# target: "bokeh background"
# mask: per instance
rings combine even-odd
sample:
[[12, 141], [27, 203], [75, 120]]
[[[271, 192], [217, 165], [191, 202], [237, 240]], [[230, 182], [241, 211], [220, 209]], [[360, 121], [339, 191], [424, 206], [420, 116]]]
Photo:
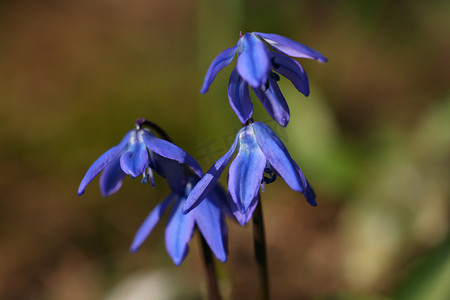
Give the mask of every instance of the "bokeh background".
[[[267, 122], [275, 128], [317, 191], [319, 206], [309, 207], [301, 194], [291, 191], [281, 179], [267, 187], [263, 195], [272, 295], [274, 299], [432, 299], [450, 299], [449, 177], [450, 154], [450, 1], [438, 1], [328, 1], [206, 0], [188, 1], [114, 0], [42, 1], [4, 1], [0, 1], [0, 299], [201, 299], [205, 297], [205, 277], [196, 235], [191, 242], [191, 252], [180, 267], [175, 267], [164, 250], [164, 224], [158, 226], [137, 254], [127, 252], [135, 232], [150, 210], [170, 192], [164, 181], [158, 178], [155, 189], [127, 177], [121, 190], [110, 198], [101, 198], [96, 179], [81, 198], [76, 195], [77, 187], [87, 168], [100, 154], [119, 142], [138, 117], [146, 117], [166, 129], [176, 143], [192, 154], [206, 170], [226, 150], [240, 123], [229, 106], [225, 91], [232, 66], [222, 70], [206, 95], [198, 94], [208, 65], [219, 52], [235, 44], [240, 30], [278, 33], [315, 48], [329, 58], [328, 64], [300, 59], [310, 78], [311, 95], [305, 99], [285, 78], [279, 82], [291, 109], [291, 123], [283, 130], [270, 121], [262, 105], [255, 102], [255, 119]], [[229, 261], [225, 264], [217, 263], [221, 289], [226, 299], [257, 299], [257, 283], [250, 224], [242, 228], [229, 219]]]

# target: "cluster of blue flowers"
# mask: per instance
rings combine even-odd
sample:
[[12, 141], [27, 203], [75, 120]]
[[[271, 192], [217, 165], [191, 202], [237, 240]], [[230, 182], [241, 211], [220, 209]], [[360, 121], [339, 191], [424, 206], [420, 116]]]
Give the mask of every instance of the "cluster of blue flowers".
[[[131, 252], [136, 252], [159, 221], [165, 211], [171, 207], [165, 233], [166, 249], [175, 264], [179, 265], [187, 255], [189, 249], [188, 245], [195, 228], [198, 229], [217, 258], [223, 262], [227, 260], [227, 229], [224, 216], [232, 216], [242, 225], [246, 224], [251, 218], [259, 199], [259, 190], [281, 176], [290, 188], [303, 194], [310, 205], [316, 206], [315, 194], [296, 162], [291, 157], [283, 143], [270, 127], [263, 123], [252, 121], [253, 109], [248, 86], [250, 86], [269, 114], [278, 124], [284, 127], [288, 124], [290, 117], [289, 108], [277, 84], [280, 79], [279, 74], [290, 80], [297, 90], [306, 96], [310, 95], [307, 75], [301, 65], [291, 57], [315, 59], [320, 62], [327, 62], [326, 58], [315, 50], [280, 35], [256, 32], [241, 34], [236, 45], [220, 53], [212, 62], [205, 77], [201, 92], [206, 93], [217, 74], [237, 56], [237, 64], [230, 77], [228, 88], [229, 103], [243, 125], [230, 148], [204, 175], [199, 164], [189, 154], [169, 141], [167, 137], [159, 138], [152, 132], [153, 124], [143, 119], [137, 119], [134, 129], [128, 132], [120, 143], [106, 152], [96, 160], [88, 170], [79, 187], [78, 194], [83, 194], [87, 185], [101, 172], [100, 185], [102, 195], [107, 196], [119, 191], [126, 173], [134, 178], [143, 175], [142, 183], [149, 182], [154, 186], [153, 171], [165, 178], [173, 192], [152, 210], [137, 232], [131, 246]], [[228, 179], [228, 192], [226, 193], [218, 183], [219, 177], [235, 154], [237, 148], [237, 153], [229, 168]]]

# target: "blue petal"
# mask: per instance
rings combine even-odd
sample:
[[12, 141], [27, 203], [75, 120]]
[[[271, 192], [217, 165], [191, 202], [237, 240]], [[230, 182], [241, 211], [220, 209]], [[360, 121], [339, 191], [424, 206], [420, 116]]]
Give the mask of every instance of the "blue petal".
[[130, 142], [127, 150], [121, 156], [120, 160], [120, 164], [122, 169], [125, 173], [130, 175], [134, 178], [143, 174], [148, 165], [149, 161], [148, 153], [146, 147], [139, 132], [135, 132], [135, 134], [130, 138]]
[[183, 165], [182, 165], [176, 161], [164, 158], [157, 154], [154, 154], [154, 157], [158, 165], [161, 169], [163, 171], [160, 175], [166, 178], [169, 185], [172, 191], [180, 195], [184, 195], [186, 183], [185, 171]]
[[[300, 178], [300, 180], [303, 190], [304, 193], [306, 188], [309, 185], [303, 173], [298, 165], [292, 160], [299, 176]], [[314, 196], [315, 198], [315, 193]]]
[[192, 236], [194, 228], [195, 222], [193, 215], [189, 214], [185, 215], [182, 211], [183, 201], [184, 203], [185, 198], [180, 198], [174, 205], [166, 227], [165, 233], [165, 237], [166, 249], [172, 259], [177, 266], [183, 261], [187, 254], [189, 250], [188, 244]]
[[200, 178], [204, 174], [199, 164], [187, 153], [179, 147], [165, 140], [155, 137], [150, 131], [145, 129], [141, 129], [141, 134], [146, 146], [150, 151], [154, 152], [163, 157], [173, 160], [177, 161], [182, 164], [188, 164]]
[[270, 64], [269, 51], [266, 45], [255, 35], [251, 33], [247, 33], [239, 40], [239, 53], [237, 63], [237, 70], [243, 79], [252, 87], [257, 87], [263, 85], [267, 80], [268, 73], [270, 72]]
[[86, 173], [79, 186], [78, 191], [78, 195], [82, 195], [84, 192], [86, 187], [105, 167], [118, 157], [124, 149], [125, 149], [130, 138], [130, 136], [133, 131], [129, 131], [125, 136], [120, 143], [116, 146], [110, 149], [98, 158], [91, 166]]
[[314, 49], [285, 37], [275, 34], [255, 32], [253, 33], [261, 37], [275, 49], [280, 52], [290, 56], [297, 57], [313, 59], [317, 60], [322, 63], [326, 62], [329, 60]]
[[265, 92], [260, 88], [254, 88], [253, 90], [258, 98], [266, 109], [270, 116], [281, 126], [286, 127], [290, 119], [290, 115], [289, 108], [284, 97], [281, 92], [276, 81], [269, 77], [269, 88]]
[[227, 259], [227, 227], [224, 219], [224, 215], [221, 210], [221, 204], [213, 197], [208, 196], [188, 215], [192, 214], [201, 233], [214, 254], [220, 261], [225, 262]]
[[[230, 207], [235, 218], [242, 226], [246, 225], [251, 218], [254, 211], [258, 203], [259, 199], [258, 194], [251, 202], [247, 210], [246, 210], [243, 214], [237, 205], [232, 201], [229, 201], [230, 205]], [[228, 196], [231, 198], [231, 195]]]
[[229, 48], [220, 53], [213, 61], [210, 66], [205, 76], [203, 85], [201, 89], [201, 93], [203, 94], [207, 92], [211, 83], [213, 82], [217, 74], [226, 66], [232, 61], [237, 50], [237, 46], [236, 46]]
[[272, 130], [270, 127], [263, 123], [259, 122], [254, 122], [253, 127], [256, 136], [256, 140], [260, 148], [271, 165], [275, 170], [285, 181], [289, 186], [292, 189], [299, 192], [303, 192], [303, 187], [306, 186], [306, 181], [300, 176], [298, 171], [299, 167], [291, 157], [288, 152], [285, 146]]
[[120, 158], [118, 157], [107, 166], [102, 173], [100, 177], [99, 183], [101, 192], [104, 197], [111, 195], [119, 190], [122, 184], [122, 182], [126, 174], [122, 170], [120, 164]]
[[183, 208], [183, 212], [187, 213], [197, 206], [208, 194], [214, 187], [224, 169], [231, 159], [236, 149], [238, 140], [239, 133], [238, 133], [231, 148], [216, 162], [200, 180], [195, 186], [190, 193]]
[[237, 155], [231, 164], [229, 169], [228, 188], [232, 199], [238, 206], [243, 214], [246, 212], [252, 201], [258, 194], [266, 164], [266, 158], [258, 145], [251, 125], [247, 125], [240, 131], [239, 140], [239, 150]]
[[228, 87], [228, 97], [232, 108], [242, 123], [246, 123], [249, 118], [251, 118], [253, 111], [253, 106], [250, 98], [247, 81], [246, 83], [239, 74], [235, 68], [231, 74]]
[[299, 63], [295, 60], [289, 57], [272, 51], [271, 53], [272, 63], [273, 70], [290, 80], [297, 89], [298, 91], [302, 93], [306, 96], [308, 96], [310, 92], [309, 87], [308, 78], [305, 71]]
[[219, 203], [221, 211], [226, 215], [224, 216], [232, 217], [232, 213], [227, 196], [227, 193], [221, 184], [216, 184], [213, 189], [208, 196], [208, 198], [216, 203]]
[[176, 194], [172, 194], [167, 198], [158, 204], [150, 213], [140, 227], [136, 233], [130, 249], [131, 252], [136, 252], [152, 231], [161, 218], [164, 213], [167, 209], [172, 200], [176, 197]]

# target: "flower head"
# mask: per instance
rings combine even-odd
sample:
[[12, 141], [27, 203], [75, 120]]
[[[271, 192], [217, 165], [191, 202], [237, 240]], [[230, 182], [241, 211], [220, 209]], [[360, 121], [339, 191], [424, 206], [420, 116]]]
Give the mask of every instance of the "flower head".
[[[228, 181], [228, 190], [231, 200], [230, 206], [235, 216], [242, 225], [248, 222], [257, 203], [259, 190], [262, 184], [272, 182], [277, 174], [282, 177], [291, 189], [303, 193], [306, 199], [311, 205], [316, 206], [315, 195], [300, 169], [288, 152], [286, 148], [276, 134], [266, 124], [259, 122], [251, 122], [239, 131], [231, 148], [208, 171], [192, 190], [184, 205], [184, 211], [188, 212], [202, 201], [214, 187], [224, 169], [231, 159], [239, 145], [238, 153], [229, 168]], [[264, 174], [269, 175], [264, 178]]]
[[[324, 56], [315, 50], [285, 37], [275, 34], [254, 32], [242, 35], [235, 46], [225, 50], [216, 57], [209, 67], [200, 93], [206, 93], [219, 71], [230, 63], [236, 54], [238, 55], [237, 64], [230, 77], [228, 89], [228, 96], [231, 106], [243, 124], [251, 118], [253, 112], [253, 108], [247, 86], [251, 87], [270, 115], [280, 126], [286, 126], [289, 121], [289, 108], [278, 86], [279, 74], [289, 79], [300, 92], [307, 96], [309, 95], [309, 87], [307, 75], [300, 64], [289, 56], [293, 57], [314, 59], [320, 62], [328, 61]], [[275, 51], [270, 51], [264, 42], [270, 45]]]
[[[136, 120], [136, 128], [128, 132], [118, 145], [110, 149], [98, 158], [87, 171], [78, 188], [78, 195], [82, 195], [87, 185], [102, 171], [103, 171], [99, 181], [101, 192], [103, 196], [108, 196], [118, 191], [126, 174], [134, 178], [143, 175], [143, 183], [150, 179], [153, 186], [153, 170], [163, 176], [173, 171], [163, 167], [167, 163], [165, 159], [172, 160], [182, 164], [186, 164], [190, 166], [198, 176], [202, 176], [202, 170], [198, 163], [188, 154], [184, 150], [173, 144], [165, 140], [158, 138], [145, 126], [147, 121], [143, 119]], [[173, 180], [168, 183], [178, 184], [171, 187], [177, 189], [180, 188], [178, 182]]]
[[[227, 259], [227, 229], [225, 221], [225, 212], [227, 212], [226, 200], [226, 196], [222, 189], [218, 185], [212, 189], [201, 204], [200, 204], [188, 214], [184, 214], [182, 211], [183, 206], [192, 189], [193, 185], [200, 180], [198, 176], [191, 174], [186, 177], [183, 193], [174, 192], [167, 198], [156, 206], [150, 213], [140, 227], [137, 232], [130, 248], [130, 252], [136, 252], [152, 231], [168, 207], [172, 205], [165, 231], [165, 239], [166, 249], [175, 264], [179, 265], [187, 255], [189, 250], [188, 245], [196, 227], [197, 227], [216, 257], [224, 263]], [[172, 168], [180, 169], [180, 165], [176, 165], [170, 162]]]

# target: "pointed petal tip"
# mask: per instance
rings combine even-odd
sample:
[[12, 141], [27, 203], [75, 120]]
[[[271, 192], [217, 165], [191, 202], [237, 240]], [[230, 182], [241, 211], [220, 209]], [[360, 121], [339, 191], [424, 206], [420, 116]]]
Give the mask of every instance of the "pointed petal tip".
[[317, 58], [317, 61], [320, 63], [324, 63], [328, 62], [328, 59], [327, 58], [322, 56], [322, 57]]
[[186, 201], [183, 206], [182, 211], [182, 213], [186, 215], [187, 214], [191, 212], [198, 204], [199, 203], [189, 203]]
[[141, 239], [140, 239], [135, 236], [134, 240], [133, 240], [131, 245], [129, 249], [130, 252], [132, 253], [136, 253], [140, 248], [145, 240]]
[[245, 226], [248, 222], [248, 220], [244, 218], [236, 218], [236, 219], [241, 226]]
[[317, 206], [317, 202], [315, 200], [312, 202], [308, 201], [308, 202], [311, 206], [316, 207]]
[[250, 220], [252, 217], [253, 211], [256, 206], [254, 202], [252, 206], [251, 206], [243, 213], [239, 210], [233, 212], [234, 218], [241, 226], [245, 226]]
[[184, 258], [173, 258], [172, 256], [172, 259], [174, 263], [176, 266], [180, 266]]
[[111, 195], [113, 193], [103, 192], [102, 190], [101, 194], [103, 197], [107, 197]]
[[309, 204], [313, 207], [316, 207], [317, 205], [317, 203], [315, 197], [310, 197], [312, 196], [307, 194], [309, 193], [305, 193], [304, 195], [306, 200], [308, 203]]
[[202, 86], [202, 87], [200, 91], [201, 94], [204, 94], [208, 92], [209, 90], [209, 85], [206, 85]]
[[303, 193], [307, 202], [312, 206], [315, 207], [317, 206], [316, 197], [316, 195], [314, 191], [310, 185], [308, 184]]
[[216, 255], [216, 258], [223, 263], [225, 263], [228, 259], [227, 255], [226, 254], [226, 253], [222, 255], [220, 255], [220, 257]]

